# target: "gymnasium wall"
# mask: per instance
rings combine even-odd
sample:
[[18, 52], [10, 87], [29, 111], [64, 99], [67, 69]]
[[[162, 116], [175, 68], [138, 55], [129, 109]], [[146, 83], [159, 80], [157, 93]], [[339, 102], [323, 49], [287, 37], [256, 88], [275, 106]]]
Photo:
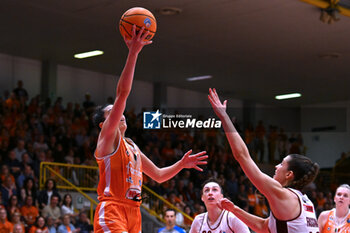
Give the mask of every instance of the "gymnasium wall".
[[4, 91], [7, 90], [12, 91], [17, 85], [17, 81], [21, 79], [24, 83], [24, 86], [32, 97], [40, 93], [41, 68], [41, 62], [37, 60], [30, 59], [12, 56], [0, 53], [0, 96], [3, 96]]
[[[343, 151], [345, 152], [349, 151], [349, 144], [350, 134], [349, 126], [350, 120], [349, 116], [350, 106], [350, 101], [324, 104], [303, 106], [300, 108], [285, 108], [283, 109], [256, 104], [254, 108], [254, 120], [253, 124], [254, 126], [262, 119], [267, 130], [269, 125], [274, 125], [285, 128], [288, 133], [301, 131], [304, 139], [304, 144], [308, 145], [307, 151], [307, 155], [317, 162], [323, 167], [332, 167]], [[62, 95], [64, 103], [71, 102], [83, 102], [85, 93], [90, 93], [93, 101], [97, 104], [103, 104], [110, 95], [114, 98], [116, 85], [118, 76], [99, 73], [70, 67], [61, 65], [57, 65], [57, 90], [55, 98]], [[0, 96], [2, 96], [5, 90], [11, 90], [15, 88], [18, 80], [23, 80], [24, 86], [28, 91], [30, 98], [40, 93], [41, 69], [41, 62], [36, 60], [18, 57], [4, 54], [0, 54]], [[203, 109], [209, 114], [213, 114], [207, 99], [207, 94], [168, 86], [167, 89], [167, 100], [168, 108], [197, 109]], [[135, 80], [132, 91], [127, 103], [127, 109], [134, 108], [136, 113], [140, 112], [142, 107], [152, 108], [153, 104], [153, 90], [154, 86], [152, 83]], [[243, 117], [243, 101], [235, 99], [228, 99], [229, 115], [237, 118], [239, 124], [242, 125]]]

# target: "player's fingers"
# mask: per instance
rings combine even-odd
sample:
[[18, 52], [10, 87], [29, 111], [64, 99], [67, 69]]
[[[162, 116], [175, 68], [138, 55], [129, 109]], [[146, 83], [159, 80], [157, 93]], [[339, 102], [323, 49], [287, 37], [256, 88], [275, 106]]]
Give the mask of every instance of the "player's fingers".
[[146, 30], [143, 34], [141, 38], [142, 40], [146, 40], [145, 39], [149, 33], [149, 30]]
[[200, 161], [204, 160], [208, 158], [208, 155], [205, 156], [197, 157], [197, 160]]
[[186, 152], [184, 156], [187, 156], [192, 153], [192, 149], [191, 149], [187, 152]]
[[197, 162], [197, 165], [206, 165], [207, 163], [207, 161], [201, 161]]
[[142, 34], [143, 34], [145, 28], [143, 26], [139, 32], [138, 31], [137, 38], [140, 39]]
[[144, 41], [144, 44], [147, 45], [148, 45], [153, 43], [153, 41]]
[[199, 168], [201, 167], [196, 166], [193, 168], [199, 171], [203, 171], [203, 169]]
[[200, 156], [206, 154], [206, 151], [202, 151], [200, 152], [193, 155], [195, 156]]
[[208, 97], [209, 101], [214, 108], [215, 104], [214, 102], [215, 102], [211, 96], [209, 94]]
[[129, 40], [126, 38], [126, 35], [123, 35], [124, 42], [128, 45]]
[[132, 37], [135, 37], [136, 35], [136, 26], [134, 23], [132, 30]]

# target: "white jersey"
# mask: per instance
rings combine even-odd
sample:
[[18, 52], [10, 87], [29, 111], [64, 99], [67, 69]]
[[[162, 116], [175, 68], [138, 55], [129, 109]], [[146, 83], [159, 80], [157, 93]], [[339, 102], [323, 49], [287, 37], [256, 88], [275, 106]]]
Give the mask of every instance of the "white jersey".
[[309, 199], [306, 195], [302, 195], [300, 191], [293, 189], [289, 188], [289, 190], [296, 194], [299, 198], [300, 212], [299, 214], [295, 219], [285, 221], [279, 220], [278, 221], [270, 211], [270, 214], [268, 226], [270, 233], [318, 233], [319, 231], [317, 220], [313, 203]]
[[223, 210], [218, 218], [215, 223], [211, 224], [209, 223], [208, 216], [208, 212], [206, 212], [196, 216], [191, 226], [190, 233], [209, 233], [207, 232], [216, 233], [250, 233], [249, 228], [240, 220], [232, 213], [225, 210]]

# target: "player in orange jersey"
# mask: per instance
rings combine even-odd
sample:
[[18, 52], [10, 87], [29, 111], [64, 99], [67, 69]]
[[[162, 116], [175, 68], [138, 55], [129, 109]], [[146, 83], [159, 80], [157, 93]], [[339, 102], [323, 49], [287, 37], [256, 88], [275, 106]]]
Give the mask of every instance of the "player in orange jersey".
[[349, 210], [350, 202], [350, 186], [347, 184], [343, 184], [338, 187], [335, 194], [334, 199], [335, 205], [336, 207], [331, 210], [323, 211], [320, 215], [318, 219], [319, 228], [321, 233], [350, 233], [350, 208]]
[[140, 206], [141, 202], [142, 172], [158, 182], [163, 182], [173, 177], [184, 168], [194, 168], [200, 171], [203, 170], [197, 165], [207, 164], [205, 160], [208, 156], [203, 152], [191, 155], [191, 150], [185, 154], [182, 159], [171, 166], [163, 168], [159, 168], [141, 152], [135, 143], [131, 140], [124, 137], [125, 132], [127, 128], [126, 120], [123, 114], [126, 104], [127, 98], [131, 90], [136, 62], [139, 53], [145, 45], [151, 44], [151, 41], [143, 41], [148, 34], [143, 27], [137, 35], [135, 25], [133, 26], [133, 34], [131, 40], [124, 39], [129, 51], [128, 57], [123, 71], [117, 84], [116, 97], [114, 104], [96, 108], [94, 115], [94, 123], [101, 128], [96, 147], [95, 156], [99, 167], [100, 179], [97, 191], [100, 202], [95, 211], [94, 228], [95, 233], [109, 232], [118, 233], [124, 232], [135, 233], [141, 232], [141, 219]]

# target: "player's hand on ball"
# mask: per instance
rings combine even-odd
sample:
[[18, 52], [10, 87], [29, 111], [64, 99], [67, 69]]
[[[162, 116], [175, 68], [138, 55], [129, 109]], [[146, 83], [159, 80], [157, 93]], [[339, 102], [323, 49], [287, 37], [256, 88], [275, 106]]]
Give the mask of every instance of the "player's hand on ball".
[[196, 154], [191, 155], [192, 151], [193, 150], [189, 150], [183, 157], [181, 160], [184, 169], [185, 168], [193, 168], [199, 171], [204, 171], [197, 165], [203, 165], [207, 164], [206, 158], [207, 160], [208, 156], [207, 154], [206, 156], [206, 151], [203, 151]]
[[126, 38], [125, 34], [124, 36], [124, 40], [130, 52], [133, 52], [137, 54], [142, 50], [143, 46], [147, 45], [152, 43], [152, 41], [145, 41], [145, 39], [149, 33], [149, 31], [145, 31], [143, 26], [141, 29], [137, 34], [136, 29], [136, 25], [133, 25], [132, 32], [132, 37], [130, 40]]

